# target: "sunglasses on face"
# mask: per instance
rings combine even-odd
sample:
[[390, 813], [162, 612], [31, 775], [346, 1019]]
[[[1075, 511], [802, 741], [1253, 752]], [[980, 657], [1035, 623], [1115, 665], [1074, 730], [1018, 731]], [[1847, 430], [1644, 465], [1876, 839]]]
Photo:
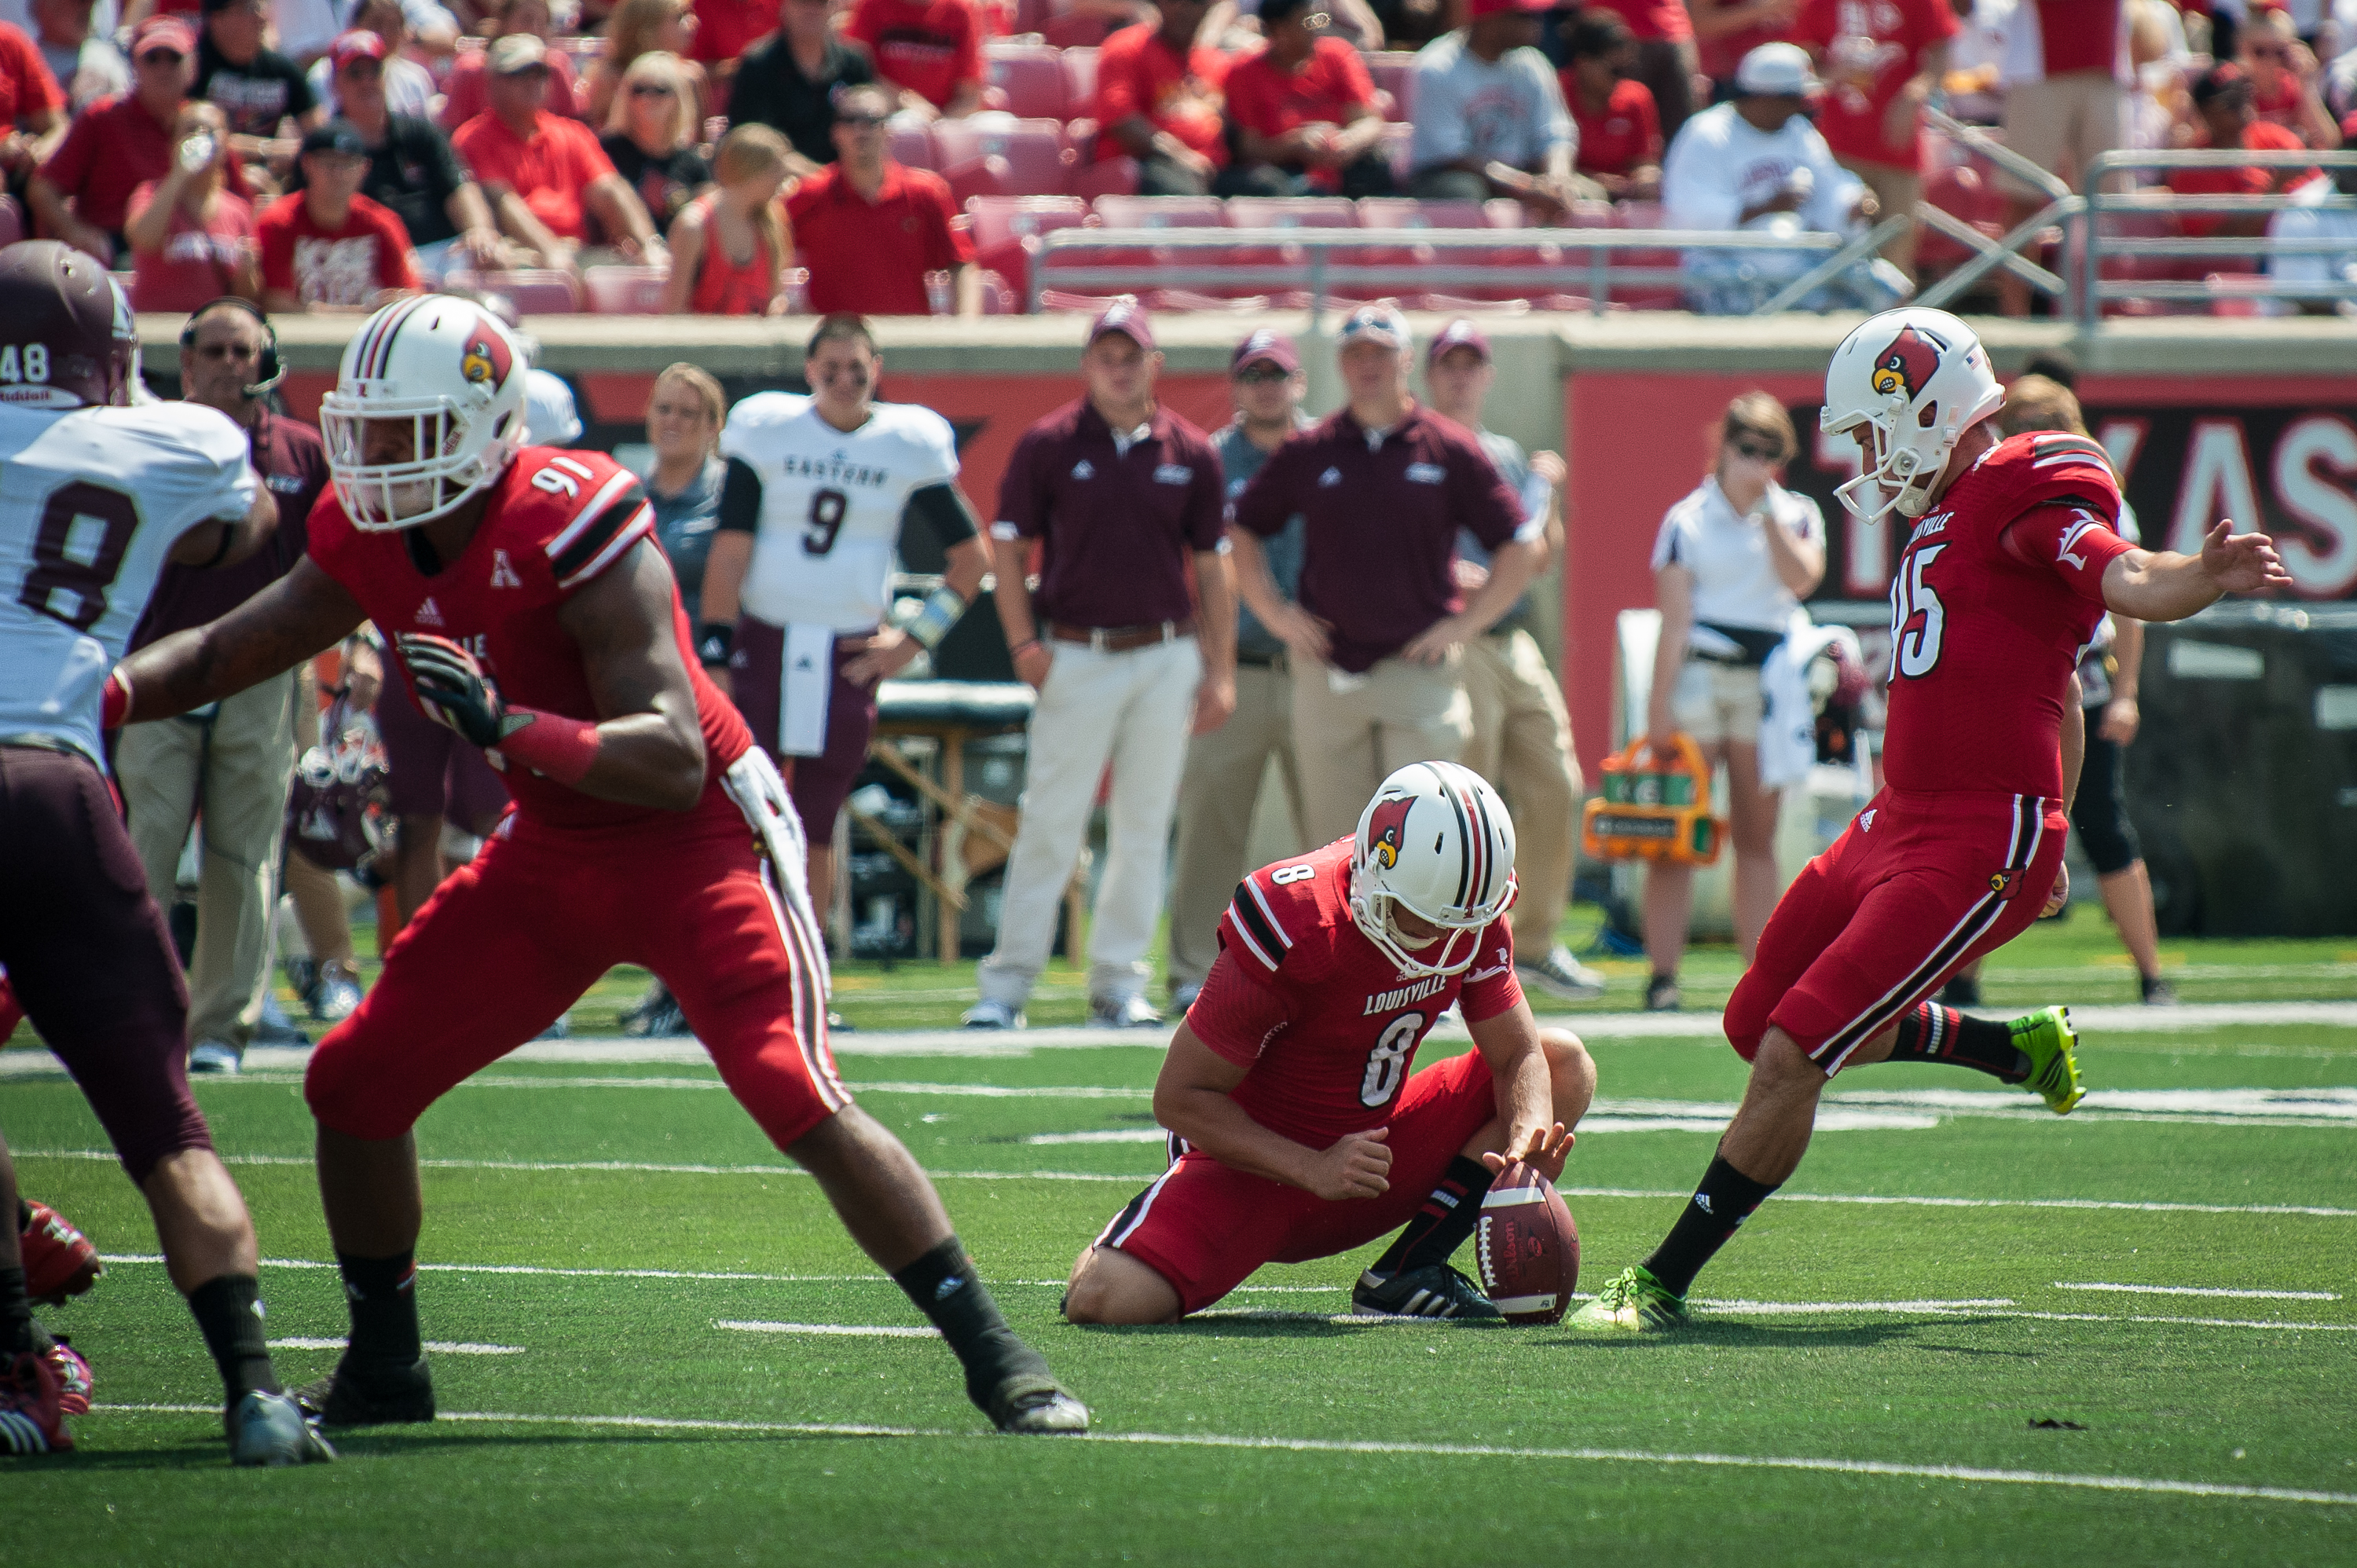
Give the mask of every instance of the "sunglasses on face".
[[878, 129], [886, 124], [887, 117], [869, 114], [840, 115], [835, 123], [839, 125], [857, 131]]
[[1727, 445], [1741, 457], [1757, 462], [1774, 463], [1782, 456], [1780, 447], [1740, 438], [1730, 438]]
[[1283, 382], [1290, 373], [1274, 365], [1259, 364], [1248, 367], [1236, 374], [1236, 381], [1247, 385], [1264, 385]]
[[141, 65], [159, 65], [176, 67], [182, 63], [186, 58], [180, 51], [160, 48], [143, 53], [137, 58]]

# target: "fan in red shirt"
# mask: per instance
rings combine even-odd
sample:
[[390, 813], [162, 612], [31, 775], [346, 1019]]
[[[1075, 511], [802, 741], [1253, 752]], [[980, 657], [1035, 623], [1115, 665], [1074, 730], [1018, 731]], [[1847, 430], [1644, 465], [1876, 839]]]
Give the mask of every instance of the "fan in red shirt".
[[[1072, 1323], [1165, 1323], [1215, 1304], [1264, 1263], [1330, 1257], [1405, 1227], [1353, 1288], [1354, 1312], [1494, 1320], [1500, 1311], [1447, 1260], [1472, 1230], [1493, 1174], [1522, 1158], [1555, 1180], [1595, 1090], [1595, 1068], [1576, 1036], [1536, 1026], [1512, 971], [1513, 830], [1501, 799], [1474, 773], [1453, 763], [1425, 762], [1394, 771], [1364, 809], [1354, 834], [1246, 877], [1220, 924], [1221, 953], [1173, 1039], [1155, 1089], [1154, 1113], [1170, 1135], [1172, 1164], [1077, 1257], [1063, 1309]], [[1475, 1049], [1412, 1074], [1416, 1049], [1449, 1005], [1458, 1005]]]
[[[1839, 164], [1863, 179], [1886, 213], [1913, 212], [1921, 198], [1922, 110], [1945, 72], [1950, 40], [1962, 29], [1948, 0], [1805, 0], [1789, 36], [1816, 55], [1826, 86], [1816, 124]], [[1912, 277], [1917, 232], [1911, 224], [1883, 248], [1882, 255]]]
[[945, 181], [931, 171], [905, 167], [887, 156], [884, 125], [890, 113], [890, 93], [880, 85], [867, 84], [844, 91], [836, 97], [834, 135], [838, 159], [802, 183], [788, 199], [787, 215], [799, 262], [809, 270], [809, 307], [814, 314], [923, 315], [933, 310], [926, 274], [948, 271], [957, 315], [980, 314], [980, 279], [973, 264], [973, 246]]
[[1658, 200], [1664, 141], [1652, 90], [1631, 76], [1638, 45], [1624, 23], [1609, 10], [1584, 13], [1563, 38], [1569, 62], [1559, 73], [1563, 94], [1578, 130], [1576, 172], [1598, 183], [1613, 199]]
[[1689, 0], [1699, 71], [1712, 81], [1715, 102], [1732, 96], [1737, 70], [1745, 54], [1763, 44], [1791, 40], [1799, 0]]
[[1217, 175], [1229, 163], [1222, 95], [1228, 61], [1218, 51], [1195, 44], [1210, 7], [1205, 0], [1162, 0], [1158, 23], [1141, 23], [1112, 34], [1099, 48], [1094, 114], [1100, 127], [1097, 151], [1100, 161], [1127, 155], [1140, 161], [1139, 193], [1146, 195], [1202, 195], [1211, 193]]
[[[133, 305], [140, 312], [190, 312], [226, 294], [259, 302], [263, 294], [253, 204], [223, 187], [235, 160], [221, 112], [211, 103], [192, 102], [182, 107], [173, 166], [162, 180], [144, 183], [133, 195], [124, 233], [134, 256]], [[196, 158], [208, 140], [212, 147], [209, 157]]]
[[1384, 124], [1371, 76], [1357, 49], [1345, 39], [1315, 35], [1308, 23], [1318, 13], [1310, 0], [1261, 0], [1260, 19], [1267, 48], [1230, 66], [1224, 82], [1227, 116], [1238, 137], [1235, 173], [1274, 196], [1334, 192], [1351, 198], [1390, 195], [1395, 187], [1391, 170], [1379, 150]]
[[981, 48], [986, 28], [974, 0], [858, 0], [843, 36], [866, 47], [875, 61], [878, 76], [901, 92], [899, 107], [928, 115], [963, 116], [980, 107], [985, 72]]
[[[195, 76], [197, 43], [195, 32], [178, 17], [158, 15], [140, 24], [133, 36], [134, 84], [131, 92], [101, 101], [75, 118], [63, 141], [27, 183], [27, 201], [46, 233], [110, 263], [125, 249], [121, 233], [132, 196], [142, 183], [163, 178], [171, 166], [178, 113]], [[229, 188], [243, 193], [244, 182], [232, 171]]]
[[[442, 84], [446, 97], [436, 121], [446, 132], [453, 132], [487, 109], [488, 48], [467, 48], [457, 52]], [[479, 8], [492, 25], [491, 42], [511, 35], [533, 36], [545, 43], [553, 27], [548, 0], [490, 0]], [[586, 119], [580, 102], [584, 88], [576, 80], [569, 54], [559, 49], [545, 57], [550, 71], [548, 91], [543, 106], [548, 113], [565, 118]]]
[[[2239, 148], [2254, 151], [2303, 151], [2306, 145], [2297, 134], [2280, 125], [2255, 118], [2253, 84], [2241, 68], [2230, 62], [2213, 66], [2192, 83], [2190, 96], [2203, 126], [2195, 148]], [[2171, 191], [2181, 196], [2261, 196], [2297, 186], [2316, 176], [2316, 168], [2244, 166], [2218, 168], [2179, 168], [2169, 171], [2167, 183]], [[2187, 211], [2178, 214], [2179, 227], [2187, 237], [2257, 236], [2266, 233], [2270, 213], [2202, 213]]]
[[667, 257], [663, 243], [637, 191], [619, 175], [594, 132], [580, 123], [547, 113], [544, 107], [550, 79], [546, 47], [535, 36], [519, 33], [496, 39], [489, 50], [488, 109], [452, 133], [451, 146], [471, 169], [507, 236], [538, 252], [548, 264], [562, 264], [590, 235], [590, 219], [597, 220], [607, 242], [631, 259], [658, 265]]
[[265, 307], [274, 313], [372, 309], [390, 294], [419, 288], [420, 281], [409, 236], [398, 215], [357, 192], [371, 162], [359, 133], [348, 121], [331, 121], [307, 134], [300, 147], [305, 188], [277, 199], [264, 210], [256, 224]]
[[21, 27], [0, 22], [0, 171], [15, 180], [31, 173], [57, 138], [52, 134], [62, 128], [67, 101], [40, 51]]
[[1697, 70], [1697, 53], [1691, 19], [1683, 0], [1601, 0], [1592, 10], [1618, 15], [1637, 40], [1637, 58], [1632, 75], [1645, 85], [1653, 97], [1661, 120], [1665, 143], [1674, 137], [1695, 108], [1691, 85]]
[[387, 306], [354, 336], [320, 411], [334, 490], [309, 519], [310, 551], [287, 575], [221, 620], [158, 640], [122, 668], [135, 717], [156, 718], [229, 695], [334, 644], [367, 618], [392, 639], [414, 698], [429, 717], [468, 736], [502, 768], [516, 804], [479, 856], [447, 880], [403, 931], [374, 989], [315, 1049], [305, 1079], [328, 1219], [353, 1323], [336, 1372], [296, 1396], [326, 1425], [430, 1422], [436, 1409], [417, 1315], [415, 1121], [447, 1090], [529, 1039], [617, 961], [641, 962], [662, 977], [728, 1087], [773, 1142], [815, 1176], [877, 1264], [891, 1273], [964, 1362], [968, 1392], [1004, 1432], [1082, 1432], [1088, 1414], [1006, 1325], [965, 1255], [930, 1183], [892, 1134], [850, 1101], [827, 1045], [825, 955], [804, 882], [805, 843], [784, 785], [730, 703], [704, 674], [642, 486], [605, 454], [522, 446], [528, 361], [510, 332], [475, 305], [432, 295]]

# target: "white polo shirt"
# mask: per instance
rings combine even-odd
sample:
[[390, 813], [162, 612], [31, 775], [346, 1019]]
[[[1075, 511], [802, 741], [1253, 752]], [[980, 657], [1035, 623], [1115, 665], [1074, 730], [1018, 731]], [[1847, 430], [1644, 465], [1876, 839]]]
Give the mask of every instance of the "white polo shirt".
[[[1694, 628], [1689, 645], [1701, 651], [1730, 655], [1740, 650], [1736, 643], [1709, 630], [1706, 623], [1781, 633], [1799, 601], [1776, 575], [1760, 518], [1739, 516], [1712, 475], [1670, 509], [1661, 525], [1652, 559], [1654, 571], [1674, 563], [1695, 574]], [[1757, 508], [1803, 541], [1823, 544], [1825, 528], [1816, 501], [1770, 482]]]

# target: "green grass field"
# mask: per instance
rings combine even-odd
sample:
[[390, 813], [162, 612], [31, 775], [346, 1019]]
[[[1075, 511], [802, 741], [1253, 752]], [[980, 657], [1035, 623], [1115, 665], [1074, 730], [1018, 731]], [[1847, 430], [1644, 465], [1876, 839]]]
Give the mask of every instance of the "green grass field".
[[[447, 1098], [419, 1126], [428, 1210], [420, 1297], [446, 1421], [343, 1436], [341, 1464], [294, 1472], [231, 1472], [222, 1457], [211, 1366], [157, 1262], [145, 1217], [71, 1084], [34, 1073], [0, 1077], [0, 1105], [26, 1191], [60, 1205], [116, 1260], [92, 1294], [49, 1316], [92, 1359], [101, 1409], [77, 1422], [77, 1454], [7, 1464], [0, 1504], [8, 1564], [241, 1562], [1469, 1563], [1481, 1562], [2323, 1563], [2357, 1561], [2357, 1034], [2339, 1022], [2116, 1020], [2085, 1031], [2090, 1103], [2066, 1121], [1955, 1069], [1883, 1067], [1842, 1079], [1808, 1161], [1698, 1283], [1699, 1325], [1674, 1340], [1598, 1344], [1555, 1330], [1337, 1319], [1361, 1257], [1265, 1270], [1220, 1309], [1174, 1328], [1075, 1330], [1055, 1314], [1072, 1254], [1159, 1166], [1147, 1098], [1159, 1043], [1047, 1048], [1012, 1036], [952, 1054], [899, 1051], [881, 1030], [952, 1023], [972, 971], [846, 971], [837, 1003], [860, 1028], [837, 1041], [846, 1079], [928, 1165], [1009, 1315], [1098, 1413], [1088, 1441], [993, 1437], [919, 1317], [699, 1063], [508, 1062]], [[1601, 1018], [1587, 1026], [1602, 1098], [1565, 1176], [1592, 1285], [1647, 1251], [1690, 1188], [1742, 1083], [1741, 1063], [1706, 1034], [1643, 1038]], [[309, 1166], [310, 1122], [290, 1070], [199, 1089], [262, 1231], [272, 1335], [290, 1380], [324, 1373], [346, 1323]], [[2188, 1001], [2273, 1003], [2357, 997], [2357, 943], [2169, 943]], [[2135, 990], [2097, 914], [2028, 935], [1990, 972], [1991, 1001], [2125, 1004]], [[1735, 974], [1731, 955], [1705, 951], [1689, 972], [1689, 1001], [1714, 1006]], [[619, 973], [575, 1014], [576, 1033], [604, 1029], [638, 983]], [[1033, 1018], [1077, 1022], [1079, 988], [1060, 971]], [[1642, 976], [1628, 969], [1605, 1005], [1629, 1007]]]

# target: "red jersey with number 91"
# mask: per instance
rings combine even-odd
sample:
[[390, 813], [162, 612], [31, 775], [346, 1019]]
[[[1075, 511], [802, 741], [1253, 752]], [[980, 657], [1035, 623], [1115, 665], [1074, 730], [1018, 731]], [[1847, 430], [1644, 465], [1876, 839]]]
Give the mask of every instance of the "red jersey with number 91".
[[2106, 566], [2133, 547], [2114, 531], [2121, 498], [2104, 451], [2090, 439], [2069, 433], [2034, 432], [2006, 439], [1958, 478], [1913, 527], [1891, 589], [1893, 647], [1885, 750], [1885, 779], [1895, 788], [1916, 791], [1986, 790], [2061, 798], [2060, 740], [2070, 677], [2104, 613], [2101, 585]]
[[1345, 1135], [1385, 1125], [1411, 1069], [1416, 1049], [1442, 1013], [1455, 1001], [1468, 1022], [1478, 1023], [1508, 1012], [1520, 1002], [1509, 920], [1500, 917], [1482, 931], [1471, 967], [1457, 974], [1408, 979], [1354, 926], [1347, 902], [1354, 839], [1346, 837], [1308, 854], [1262, 868], [1244, 879], [1220, 924], [1222, 951], [1186, 1021], [1211, 1051], [1250, 1070], [1231, 1094], [1255, 1122], [1311, 1147], [1324, 1148]]
[[[491, 489], [490, 504], [465, 551], [430, 575], [420, 572], [404, 532], [363, 532], [354, 528], [332, 489], [322, 497], [309, 521], [309, 555], [355, 598], [388, 640], [404, 632], [430, 633], [457, 640], [477, 657], [508, 702], [588, 722], [599, 719], [579, 644], [558, 618], [565, 602], [652, 537], [652, 512], [637, 478], [603, 453], [526, 446]], [[741, 829], [743, 819], [720, 785], [723, 772], [752, 744], [742, 717], [704, 674], [674, 590], [671, 628], [694, 692], [706, 753], [706, 786], [694, 812], [722, 811]], [[679, 816], [655, 809], [598, 800], [520, 767], [509, 767], [502, 776], [522, 814], [537, 823], [565, 829], [603, 829]]]

